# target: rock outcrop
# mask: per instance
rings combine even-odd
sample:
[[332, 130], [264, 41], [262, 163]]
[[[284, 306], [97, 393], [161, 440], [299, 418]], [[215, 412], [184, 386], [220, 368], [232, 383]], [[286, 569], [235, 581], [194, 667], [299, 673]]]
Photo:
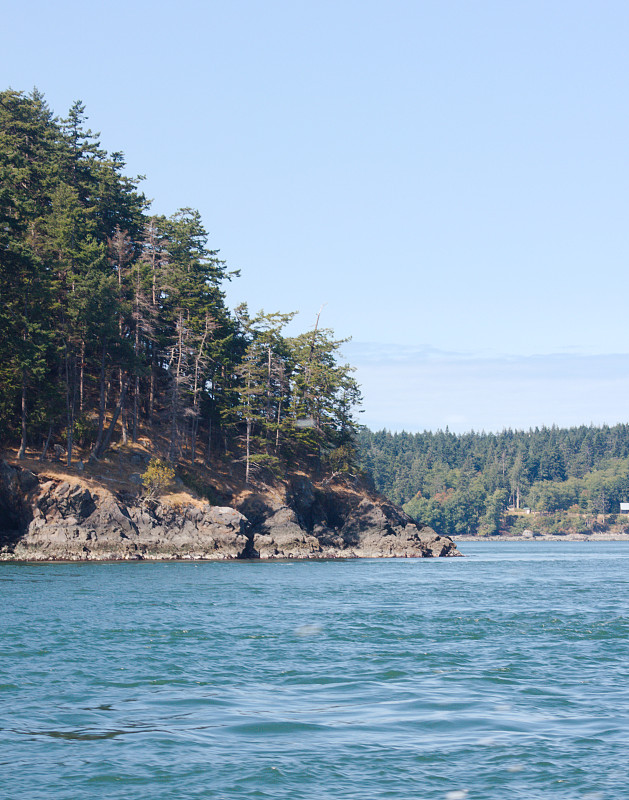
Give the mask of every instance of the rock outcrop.
[[251, 522], [253, 553], [258, 558], [345, 558], [424, 557], [460, 555], [451, 539], [437, 535], [431, 528], [419, 526], [403, 511], [389, 502], [341, 483], [316, 488], [306, 476], [298, 476], [289, 487], [286, 504], [269, 502], [267, 497], [253, 494], [248, 496], [238, 508]]
[[346, 485], [316, 486], [305, 476], [295, 478], [282, 496], [276, 492], [247, 492], [234, 509], [193, 502], [177, 506], [166, 503], [141, 503], [131, 496], [123, 499], [100, 486], [88, 489], [84, 481], [74, 483], [41, 478], [29, 471], [0, 462], [0, 560], [64, 560], [306, 558], [405, 557], [459, 556], [453, 541], [415, 523], [402, 511], [390, 503]]

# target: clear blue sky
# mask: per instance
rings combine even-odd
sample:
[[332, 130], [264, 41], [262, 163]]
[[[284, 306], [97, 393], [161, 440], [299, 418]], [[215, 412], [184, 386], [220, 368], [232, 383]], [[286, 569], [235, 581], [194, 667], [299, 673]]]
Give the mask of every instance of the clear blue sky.
[[322, 323], [355, 340], [346, 350], [364, 387], [366, 424], [411, 430], [449, 426], [454, 430], [627, 421], [629, 208], [629, 3], [619, 1], [487, 0], [349, 0], [225, 0], [221, 2], [31, 2], [4, 6], [0, 58], [3, 88], [42, 89], [54, 111], [62, 116], [76, 98], [85, 101], [91, 128], [101, 131], [105, 148], [125, 151], [129, 172], [146, 174], [145, 190], [157, 212], [170, 213], [183, 206], [198, 207], [210, 232], [210, 242], [242, 276], [229, 290], [230, 306], [246, 299], [253, 310], [299, 310], [298, 326], [307, 328], [323, 303]]

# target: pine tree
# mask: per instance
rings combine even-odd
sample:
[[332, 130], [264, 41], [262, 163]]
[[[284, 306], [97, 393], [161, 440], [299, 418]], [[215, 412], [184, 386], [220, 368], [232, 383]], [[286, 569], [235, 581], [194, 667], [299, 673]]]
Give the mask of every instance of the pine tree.
[[18, 456], [24, 458], [28, 439], [28, 410], [30, 393], [46, 376], [53, 338], [50, 327], [52, 307], [52, 276], [43, 258], [42, 233], [48, 211], [54, 178], [55, 131], [52, 114], [37, 91], [28, 96], [10, 90], [0, 94], [0, 249], [2, 253], [0, 269], [0, 357], [6, 410], [11, 409], [12, 397], [19, 396], [21, 441]]

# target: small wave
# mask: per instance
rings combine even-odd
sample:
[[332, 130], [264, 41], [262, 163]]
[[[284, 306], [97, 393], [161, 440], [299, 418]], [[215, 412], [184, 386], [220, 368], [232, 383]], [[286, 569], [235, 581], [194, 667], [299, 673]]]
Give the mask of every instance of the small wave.
[[282, 736], [292, 736], [299, 733], [310, 732], [316, 732], [326, 730], [328, 726], [314, 723], [307, 723], [295, 721], [261, 721], [255, 722], [238, 724], [226, 726], [226, 729], [241, 736], [248, 736], [252, 735], [259, 736], [273, 735]]
[[131, 732], [127, 730], [116, 730], [99, 732], [95, 732], [80, 730], [65, 731], [51, 730], [27, 730], [14, 732], [29, 736], [46, 736], [52, 738], [70, 740], [89, 741], [113, 739]]

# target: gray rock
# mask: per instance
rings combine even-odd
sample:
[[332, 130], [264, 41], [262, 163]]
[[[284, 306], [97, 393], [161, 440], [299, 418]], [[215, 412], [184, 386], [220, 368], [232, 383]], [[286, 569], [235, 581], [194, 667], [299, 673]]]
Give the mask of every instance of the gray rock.
[[142, 505], [131, 495], [116, 497], [104, 489], [96, 493], [78, 484], [50, 480], [40, 484], [34, 474], [0, 462], [0, 558], [6, 560], [177, 559], [419, 557], [460, 555], [452, 541], [416, 524], [400, 509], [353, 486], [315, 487], [307, 477], [301, 475], [290, 484], [284, 503], [278, 493], [249, 494], [238, 508], [191, 504], [175, 507], [167, 504], [153, 503]]
[[18, 481], [22, 492], [27, 493], [39, 485], [38, 477], [32, 471], [25, 469], [21, 469], [18, 473]]
[[0, 545], [5, 545], [13, 541], [20, 533], [24, 526], [24, 520], [26, 513], [23, 501], [23, 494], [18, 477], [18, 471], [2, 460], [0, 464]]
[[272, 502], [267, 495], [249, 495], [240, 506], [251, 522], [253, 551], [252, 555], [263, 559], [270, 558], [431, 557], [460, 555], [452, 539], [437, 535], [432, 529], [419, 526], [403, 511], [386, 500], [370, 496], [351, 487], [315, 488], [308, 478], [302, 476], [293, 480], [287, 493], [288, 505]]
[[275, 510], [257, 527], [253, 537], [253, 554], [262, 559], [273, 558], [309, 558], [317, 556], [321, 551], [321, 547], [317, 537], [310, 534], [300, 526], [298, 517], [294, 510], [286, 506], [281, 506]]

